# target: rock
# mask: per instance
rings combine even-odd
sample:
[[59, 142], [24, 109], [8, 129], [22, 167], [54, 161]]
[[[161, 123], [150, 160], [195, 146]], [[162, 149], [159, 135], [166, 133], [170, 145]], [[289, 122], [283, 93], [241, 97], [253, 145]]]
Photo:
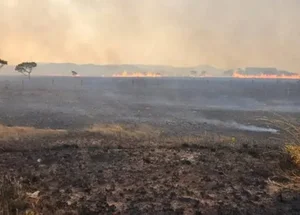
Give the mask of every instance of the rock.
[[36, 191], [32, 193], [26, 192], [28, 193], [26, 193], [29, 198], [37, 199], [39, 195], [40, 191]]

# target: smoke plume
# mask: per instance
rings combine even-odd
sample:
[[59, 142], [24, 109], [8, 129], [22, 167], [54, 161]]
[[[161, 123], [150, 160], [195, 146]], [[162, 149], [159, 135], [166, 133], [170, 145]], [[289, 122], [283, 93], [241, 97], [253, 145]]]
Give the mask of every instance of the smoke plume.
[[215, 119], [210, 119], [202, 118], [197, 120], [198, 121], [202, 123], [206, 123], [211, 125], [224, 127], [227, 128], [241, 130], [255, 132], [261, 132], [272, 133], [274, 134], [278, 132], [278, 130], [272, 128], [268, 128], [251, 125], [246, 125], [238, 123], [234, 121], [222, 121]]
[[0, 38], [0, 57], [14, 64], [23, 61], [92, 63], [108, 64], [129, 64], [134, 63], [157, 64], [168, 64], [180, 66], [208, 64], [224, 68], [233, 68], [249, 66], [271, 66], [296, 72], [300, 71], [299, 63], [300, 57], [300, 29], [298, 25], [300, 18], [298, 10], [300, 2], [296, 0], [257, 0], [249, 1], [233, 0], [229, 1], [209, 0], [166, 0], [162, 1], [154, 0], [47, 0], [40, 1], [35, 0], [1, 0], [0, 5], [1, 23]]

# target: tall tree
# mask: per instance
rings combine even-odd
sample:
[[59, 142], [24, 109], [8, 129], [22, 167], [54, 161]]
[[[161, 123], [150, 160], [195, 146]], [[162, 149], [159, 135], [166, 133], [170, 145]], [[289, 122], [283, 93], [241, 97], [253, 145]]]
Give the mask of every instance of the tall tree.
[[18, 64], [15, 68], [15, 70], [21, 73], [26, 76], [28, 76], [29, 80], [30, 79], [32, 70], [33, 70], [33, 68], [37, 67], [37, 64], [34, 62], [25, 62]]

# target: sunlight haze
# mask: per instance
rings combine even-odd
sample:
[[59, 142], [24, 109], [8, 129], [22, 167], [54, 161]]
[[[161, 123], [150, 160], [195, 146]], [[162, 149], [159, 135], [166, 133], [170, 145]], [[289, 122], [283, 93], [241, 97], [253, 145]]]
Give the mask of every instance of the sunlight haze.
[[212, 0], [143, 0], [42, 0], [1, 0], [0, 5], [1, 23], [0, 38], [0, 57], [5, 59], [11, 63], [16, 63], [26, 60], [33, 60], [39, 62], [62, 62], [108, 64], [159, 64], [181, 66], [191, 66], [203, 64], [207, 64], [222, 68], [231, 68], [251, 66], [271, 66], [300, 73], [300, 16], [299, 11], [300, 1], [296, 0], [232, 0], [228, 1]]

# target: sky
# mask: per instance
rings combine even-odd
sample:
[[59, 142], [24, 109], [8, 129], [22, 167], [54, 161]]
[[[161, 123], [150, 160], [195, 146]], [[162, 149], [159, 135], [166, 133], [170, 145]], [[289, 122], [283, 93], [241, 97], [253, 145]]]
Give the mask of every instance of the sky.
[[274, 67], [300, 73], [300, 12], [300, 0], [151, 0], [0, 0], [0, 57], [14, 64], [23, 61], [50, 62], [69, 62], [81, 64], [87, 63], [100, 64], [158, 64], [180, 66], [192, 66], [206, 64], [225, 69], [250, 66]]

